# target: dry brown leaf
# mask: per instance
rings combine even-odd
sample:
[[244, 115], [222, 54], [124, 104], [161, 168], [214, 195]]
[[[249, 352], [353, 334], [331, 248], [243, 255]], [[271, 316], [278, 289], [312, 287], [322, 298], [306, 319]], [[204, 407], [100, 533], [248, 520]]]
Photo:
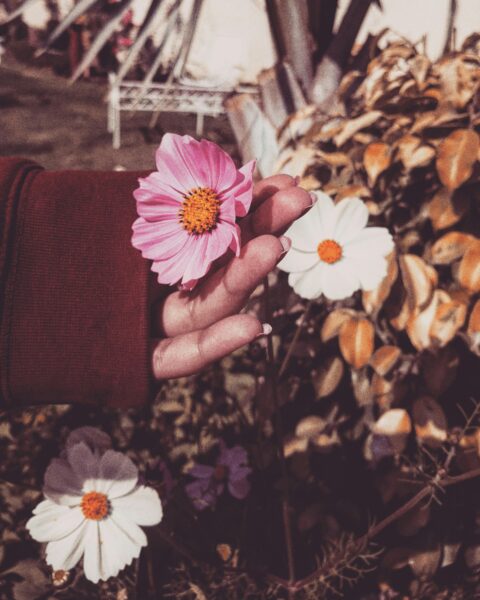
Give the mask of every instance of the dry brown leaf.
[[435, 230], [444, 229], [450, 227], [462, 219], [471, 206], [470, 197], [465, 190], [450, 190], [446, 188], [441, 188], [429, 203], [427, 209], [429, 217]]
[[307, 450], [309, 441], [308, 438], [299, 437], [293, 436], [289, 436], [284, 442], [284, 453], [287, 458], [298, 452], [304, 452]]
[[435, 242], [430, 251], [430, 259], [433, 264], [447, 265], [450, 264], [464, 255], [467, 249], [476, 239], [474, 236], [462, 232], [452, 231], [444, 235]]
[[335, 309], [328, 315], [323, 323], [320, 334], [322, 342], [325, 342], [338, 335], [341, 327], [348, 319], [357, 314], [356, 311], [349, 309]]
[[336, 356], [329, 356], [323, 363], [318, 372], [313, 375], [313, 383], [317, 398], [322, 398], [327, 396], [334, 392], [338, 386], [343, 376], [344, 370], [344, 364], [340, 357]]
[[310, 438], [323, 432], [326, 426], [325, 420], [318, 416], [314, 415], [309, 416], [304, 418], [297, 424], [295, 431], [295, 435], [300, 438]]
[[395, 250], [387, 258], [388, 264], [386, 276], [375, 290], [362, 292], [362, 303], [365, 311], [370, 315], [374, 315], [382, 308], [383, 304], [389, 295], [392, 287], [396, 280], [398, 275], [398, 268]]
[[458, 281], [464, 288], [473, 293], [480, 292], [480, 240], [476, 239], [472, 244], [468, 246], [460, 263], [457, 275]]
[[346, 197], [353, 197], [351, 196], [362, 198], [370, 198], [371, 196], [370, 190], [366, 186], [360, 185], [351, 185], [347, 186], [344, 186], [338, 189], [336, 197], [336, 202]]
[[409, 318], [406, 326], [406, 330], [411, 342], [417, 350], [423, 350], [432, 347], [431, 331], [432, 327], [438, 307], [442, 303], [450, 302], [450, 297], [444, 290], [435, 290], [431, 300], [427, 307], [423, 310], [417, 309]]
[[469, 336], [480, 334], [480, 298], [474, 305], [470, 315], [467, 330]]
[[394, 399], [394, 383], [380, 376], [376, 373], [373, 374], [370, 391], [373, 402], [379, 406], [380, 410], [384, 411], [389, 409], [393, 403]]
[[447, 422], [445, 414], [442, 408], [435, 399], [429, 396], [421, 396], [413, 403], [412, 411], [414, 426], [417, 439], [420, 443], [433, 447], [441, 445], [447, 439]]
[[408, 134], [403, 136], [397, 141], [395, 145], [398, 149], [398, 156], [405, 168], [410, 169], [426, 166], [435, 156], [435, 149], [427, 145], [421, 145], [421, 140], [419, 137]]
[[412, 425], [410, 417], [407, 411], [401, 408], [395, 408], [387, 411], [377, 420], [372, 429], [375, 435], [387, 436], [395, 454], [399, 454], [403, 452], [407, 443], [408, 437], [412, 430]]
[[367, 146], [363, 158], [363, 164], [368, 176], [369, 184], [372, 188], [374, 186], [380, 174], [384, 172], [391, 165], [391, 150], [389, 145], [381, 142], [376, 142]]
[[[425, 112], [418, 117], [415, 122], [410, 131], [413, 134], [422, 132], [425, 129], [430, 128], [450, 126], [452, 127], [457, 126], [467, 118], [467, 114], [460, 114], [454, 111], [448, 111], [444, 109], [437, 109], [439, 110]], [[431, 96], [437, 98], [441, 97], [439, 91], [431, 89]]]
[[438, 174], [441, 181], [448, 189], [452, 190], [456, 189], [470, 177], [479, 150], [480, 142], [479, 136], [475, 131], [467, 129], [458, 129], [449, 135], [439, 146], [436, 164]]
[[476, 85], [478, 77], [478, 57], [471, 54], [467, 55], [458, 54], [443, 57], [435, 66], [435, 71], [439, 72], [441, 86], [443, 94], [442, 100], [446, 104], [452, 105], [457, 109], [463, 109], [471, 99], [476, 89]]
[[346, 142], [356, 133], [361, 130], [370, 126], [380, 119], [384, 114], [380, 111], [369, 111], [354, 119], [344, 121], [341, 131], [334, 137], [334, 141], [337, 147], [341, 147]]
[[368, 319], [351, 317], [342, 325], [339, 335], [339, 344], [341, 352], [346, 361], [356, 369], [358, 369], [366, 365], [370, 359], [374, 349], [374, 341], [375, 331], [373, 325]]
[[389, 345], [384, 345], [375, 351], [370, 360], [370, 365], [379, 376], [385, 376], [395, 365], [401, 355], [401, 350], [397, 346]]
[[467, 310], [467, 305], [457, 301], [452, 301], [439, 304], [433, 320], [430, 332], [430, 337], [441, 347], [446, 345], [456, 334], [465, 322]]
[[351, 160], [347, 153], [340, 152], [324, 152], [318, 149], [318, 157], [326, 163], [331, 166], [336, 167], [346, 166], [351, 165]]
[[444, 393], [454, 381], [457, 375], [460, 360], [458, 350], [451, 345], [446, 346], [433, 352], [427, 352], [422, 355], [421, 368], [421, 372], [428, 392], [437, 397]]
[[412, 254], [406, 254], [399, 257], [399, 261], [404, 285], [406, 290], [409, 307], [412, 310], [426, 306], [430, 300], [438, 278], [435, 271], [423, 259], [416, 255]]
[[413, 311], [409, 307], [409, 302], [407, 297], [405, 293], [405, 298], [398, 311], [395, 315], [390, 318], [390, 323], [396, 330], [401, 331], [405, 329], [409, 321], [412, 316]]

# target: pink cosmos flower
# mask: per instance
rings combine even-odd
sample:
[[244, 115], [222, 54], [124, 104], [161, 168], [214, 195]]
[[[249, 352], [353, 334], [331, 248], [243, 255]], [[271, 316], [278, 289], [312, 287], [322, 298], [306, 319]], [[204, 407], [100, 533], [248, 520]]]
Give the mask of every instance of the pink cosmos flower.
[[235, 498], [241, 500], [247, 496], [250, 490], [250, 485], [248, 478], [251, 472], [251, 468], [247, 466], [248, 458], [246, 450], [239, 445], [228, 449], [222, 441], [220, 445], [221, 450], [215, 466], [197, 464], [188, 472], [196, 480], [186, 485], [185, 489], [197, 510], [202, 510], [215, 504], [217, 499], [223, 492], [226, 485], [230, 494]]
[[157, 170], [145, 178], [139, 179], [140, 187], [134, 191], [139, 217], [133, 224], [132, 245], [142, 252], [142, 256], [153, 261], [152, 270], [157, 273], [159, 283], [173, 285], [180, 282], [182, 289], [192, 289], [200, 278], [207, 273], [212, 263], [230, 248], [238, 257], [240, 250], [240, 235], [236, 219], [247, 214], [252, 200], [255, 161], [251, 161], [240, 169], [236, 168], [232, 159], [217, 145], [206, 140], [198, 141], [187, 135], [165, 134], [156, 153]]

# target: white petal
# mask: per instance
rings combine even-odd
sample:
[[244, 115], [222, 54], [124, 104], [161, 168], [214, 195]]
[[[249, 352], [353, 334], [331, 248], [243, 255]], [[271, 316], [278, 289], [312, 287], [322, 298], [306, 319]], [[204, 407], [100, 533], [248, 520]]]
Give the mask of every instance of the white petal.
[[284, 257], [277, 265], [279, 269], [288, 272], [298, 272], [307, 270], [314, 266], [319, 261], [319, 257], [316, 251], [314, 252], [305, 252], [299, 251], [294, 248], [291, 248]]
[[68, 570], [74, 567], [80, 560], [84, 551], [84, 537], [88, 522], [84, 521], [80, 527], [67, 536], [59, 540], [48, 542], [46, 549], [46, 562], [51, 565], [54, 570]]
[[141, 546], [131, 541], [118, 527], [112, 519], [107, 519], [99, 523], [101, 579], [105, 580], [118, 574], [120, 570], [131, 563], [134, 558], [138, 558], [141, 550]]
[[367, 206], [360, 198], [346, 197], [341, 200], [335, 207], [336, 217], [333, 239], [337, 241], [343, 245], [349, 241], [363, 229], [367, 225], [369, 215]]
[[59, 503], [68, 505], [78, 503], [73, 498], [82, 495], [82, 487], [83, 483], [78, 477], [67, 460], [61, 459], [53, 459], [47, 468], [44, 479], [45, 490], [45, 494], [56, 499], [63, 498]]
[[386, 275], [387, 273], [388, 264], [386, 259], [382, 257], [376, 257], [374, 258], [369, 258], [368, 261], [360, 258], [350, 259], [355, 266], [355, 270], [360, 282], [361, 288], [366, 291], [370, 291], [376, 289]]
[[100, 457], [92, 452], [88, 446], [83, 442], [76, 444], [67, 450], [68, 461], [81, 483], [83, 491], [89, 491], [94, 490], [95, 480], [97, 477]]
[[135, 488], [138, 480], [138, 470], [130, 458], [119, 452], [107, 450], [101, 459], [98, 474], [98, 480], [95, 484], [95, 489], [98, 491], [108, 495], [110, 499], [125, 495]]
[[391, 235], [387, 228], [375, 227], [369, 227], [362, 230], [344, 245], [343, 252], [346, 257], [356, 257], [363, 256], [366, 260], [380, 256], [384, 257], [389, 254], [394, 248], [394, 243]]
[[43, 542], [58, 540], [68, 535], [77, 529], [85, 519], [79, 507], [72, 508], [57, 504], [55, 510], [52, 505], [51, 510], [45, 510], [35, 515], [27, 522], [26, 526], [32, 536], [36, 541]]
[[99, 528], [99, 521], [89, 520], [87, 524], [84, 542], [84, 562], [83, 562], [85, 577], [94, 583], [98, 583], [101, 577], [100, 549]]
[[145, 534], [141, 528], [133, 521], [128, 512], [127, 512], [121, 508], [114, 507], [110, 517], [115, 523], [127, 536], [132, 542], [139, 546], [145, 546], [147, 543], [147, 539]]
[[323, 281], [325, 268], [328, 266], [320, 260], [314, 267], [307, 271], [300, 273], [291, 273], [288, 280], [290, 285], [292, 286], [297, 294], [306, 299], [313, 299], [317, 298], [321, 295], [323, 288]]
[[112, 500], [112, 505], [114, 510], [118, 508], [124, 510], [136, 524], [144, 526], [149, 526], [157, 524], [161, 521], [163, 514], [161, 502], [159, 497], [156, 491], [148, 487], [140, 486], [132, 493], [117, 499]]
[[320, 191], [315, 191], [314, 193], [317, 199], [314, 208], [318, 215], [319, 227], [317, 231], [318, 238], [316, 242], [315, 247], [323, 240], [332, 238], [337, 217], [335, 204], [331, 198], [326, 194]]
[[321, 237], [320, 230], [321, 225], [320, 223], [319, 214], [315, 204], [308, 212], [294, 222], [284, 234], [291, 239], [293, 248], [307, 252], [315, 252]]
[[331, 265], [325, 265], [323, 281], [323, 294], [328, 298], [332, 300], [338, 300], [346, 298], [352, 295], [360, 286], [360, 282], [353, 263], [345, 258]]

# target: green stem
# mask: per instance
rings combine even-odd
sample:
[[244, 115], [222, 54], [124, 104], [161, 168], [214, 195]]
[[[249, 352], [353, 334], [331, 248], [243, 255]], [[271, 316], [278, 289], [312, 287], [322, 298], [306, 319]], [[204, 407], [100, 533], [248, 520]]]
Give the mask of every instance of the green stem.
[[[293, 540], [290, 513], [290, 489], [287, 463], [283, 445], [284, 435], [283, 423], [278, 393], [278, 381], [275, 364], [272, 336], [270, 334], [267, 338], [267, 367], [273, 402], [274, 409], [275, 429], [275, 433], [282, 474], [282, 514], [287, 554], [288, 573], [289, 581], [293, 583], [296, 579], [293, 546]], [[270, 322], [272, 314], [270, 302], [268, 279], [265, 279], [264, 290], [266, 321]]]

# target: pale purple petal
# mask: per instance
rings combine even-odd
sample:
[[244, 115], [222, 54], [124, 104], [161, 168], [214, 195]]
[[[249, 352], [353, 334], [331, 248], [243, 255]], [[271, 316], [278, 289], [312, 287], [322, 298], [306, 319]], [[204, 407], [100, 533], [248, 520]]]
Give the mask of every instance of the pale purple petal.
[[234, 481], [229, 479], [228, 485], [228, 489], [230, 494], [235, 498], [239, 500], [243, 499], [247, 496], [249, 492], [251, 487], [249, 482], [246, 478], [242, 478]]

